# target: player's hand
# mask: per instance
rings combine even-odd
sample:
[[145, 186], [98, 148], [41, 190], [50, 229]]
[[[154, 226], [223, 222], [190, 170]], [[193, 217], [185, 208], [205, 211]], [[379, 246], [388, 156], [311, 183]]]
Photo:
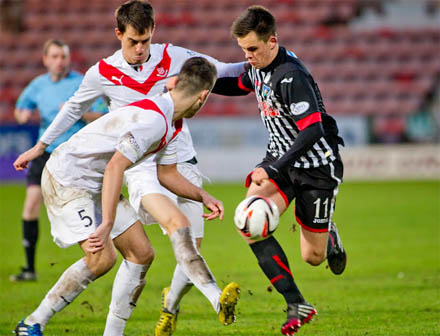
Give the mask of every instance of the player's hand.
[[13, 164], [14, 168], [19, 171], [20, 171], [28, 167], [28, 163], [33, 160], [37, 158], [43, 154], [45, 149], [48, 146], [39, 141], [36, 145], [27, 151], [23, 153], [17, 158]]
[[14, 111], [14, 115], [16, 120], [18, 124], [23, 124], [28, 123], [32, 115], [32, 111], [28, 109], [19, 109], [17, 107]]
[[110, 238], [110, 234], [112, 226], [113, 225], [101, 223], [98, 227], [96, 231], [89, 236], [88, 241], [88, 246], [87, 250], [92, 253], [98, 252], [104, 248]]
[[223, 205], [221, 201], [216, 199], [213, 197], [208, 193], [204, 191], [202, 194], [202, 201], [204, 205], [207, 209], [211, 211], [211, 213], [202, 215], [206, 220], [210, 220], [214, 219], [218, 217], [222, 220], [224, 216], [224, 209]]
[[253, 172], [251, 177], [253, 182], [259, 186], [264, 180], [268, 180], [269, 178], [268, 174], [266, 172], [263, 168], [259, 167], [253, 171]]

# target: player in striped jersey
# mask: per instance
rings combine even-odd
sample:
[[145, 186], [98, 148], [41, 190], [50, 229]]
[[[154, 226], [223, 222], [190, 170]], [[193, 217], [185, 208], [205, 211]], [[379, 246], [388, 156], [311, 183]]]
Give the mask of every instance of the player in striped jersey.
[[[346, 254], [332, 219], [338, 187], [342, 180], [343, 166], [338, 150], [338, 145], [344, 143], [338, 135], [338, 130], [335, 120], [327, 114], [317, 85], [312, 76], [296, 55], [278, 44], [275, 19], [268, 10], [260, 6], [251, 6], [236, 19], [232, 26], [232, 32], [250, 64], [251, 68], [238, 78], [224, 78], [217, 81], [214, 92], [230, 95], [238, 95], [255, 92], [261, 117], [269, 133], [269, 142], [264, 160], [249, 175], [246, 182], [248, 189], [247, 196], [260, 195], [270, 198], [275, 201], [282, 214], [294, 198], [296, 203], [295, 212], [296, 218], [301, 227], [301, 250], [303, 259], [312, 265], [319, 265], [327, 258], [330, 269], [336, 274], [341, 274], [344, 270], [346, 262]], [[260, 242], [248, 241], [263, 271], [275, 287], [284, 297], [287, 303], [287, 320], [280, 330], [285, 335], [292, 335], [304, 324], [311, 320], [316, 312], [315, 308], [306, 301], [295, 284], [286, 255], [273, 236]]]

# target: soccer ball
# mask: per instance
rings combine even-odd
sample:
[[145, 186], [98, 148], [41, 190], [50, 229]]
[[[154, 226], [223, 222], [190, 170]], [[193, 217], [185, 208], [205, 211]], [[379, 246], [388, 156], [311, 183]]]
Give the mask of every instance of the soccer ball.
[[235, 213], [234, 221], [237, 228], [243, 236], [252, 240], [262, 240], [270, 236], [277, 228], [279, 221], [279, 211], [274, 201], [271, 200], [262, 196], [250, 196], [242, 201], [237, 207]]

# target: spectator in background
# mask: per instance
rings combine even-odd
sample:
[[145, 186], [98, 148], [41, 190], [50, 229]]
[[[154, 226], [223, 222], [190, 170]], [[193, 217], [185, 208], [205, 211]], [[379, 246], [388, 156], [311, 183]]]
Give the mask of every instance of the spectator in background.
[[[64, 103], [71, 97], [78, 88], [84, 75], [70, 69], [69, 47], [62, 41], [55, 39], [51, 39], [45, 42], [43, 50], [43, 62], [48, 72], [37, 77], [24, 89], [17, 101], [14, 113], [16, 119], [19, 124], [23, 124], [29, 122], [34, 111], [38, 109], [41, 119], [39, 131], [40, 137], [56, 116]], [[35, 251], [39, 229], [38, 220], [41, 206], [43, 201], [41, 187], [41, 174], [46, 162], [49, 158], [51, 152], [60, 144], [68, 139], [88, 122], [95, 120], [108, 110], [103, 99], [99, 99], [91, 108], [92, 112], [88, 112], [51, 145], [46, 150], [42, 156], [31, 162], [27, 175], [27, 184], [26, 195], [22, 217], [23, 227], [23, 244], [25, 251], [27, 265], [18, 273], [10, 276], [10, 281], [33, 281], [37, 279], [35, 268]]]

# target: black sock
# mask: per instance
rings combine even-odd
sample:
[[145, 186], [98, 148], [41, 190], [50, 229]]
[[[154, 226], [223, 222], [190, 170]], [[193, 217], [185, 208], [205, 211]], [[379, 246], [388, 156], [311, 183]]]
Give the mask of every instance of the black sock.
[[286, 255], [277, 241], [273, 236], [272, 236], [264, 240], [251, 244], [250, 246], [256, 257], [261, 268], [278, 292], [283, 295], [287, 303], [297, 303], [305, 301], [303, 297], [295, 283], [291, 273]]
[[25, 249], [26, 258], [27, 264], [27, 270], [33, 272], [35, 271], [35, 250], [38, 237], [38, 219], [34, 220], [23, 220], [23, 245]]

